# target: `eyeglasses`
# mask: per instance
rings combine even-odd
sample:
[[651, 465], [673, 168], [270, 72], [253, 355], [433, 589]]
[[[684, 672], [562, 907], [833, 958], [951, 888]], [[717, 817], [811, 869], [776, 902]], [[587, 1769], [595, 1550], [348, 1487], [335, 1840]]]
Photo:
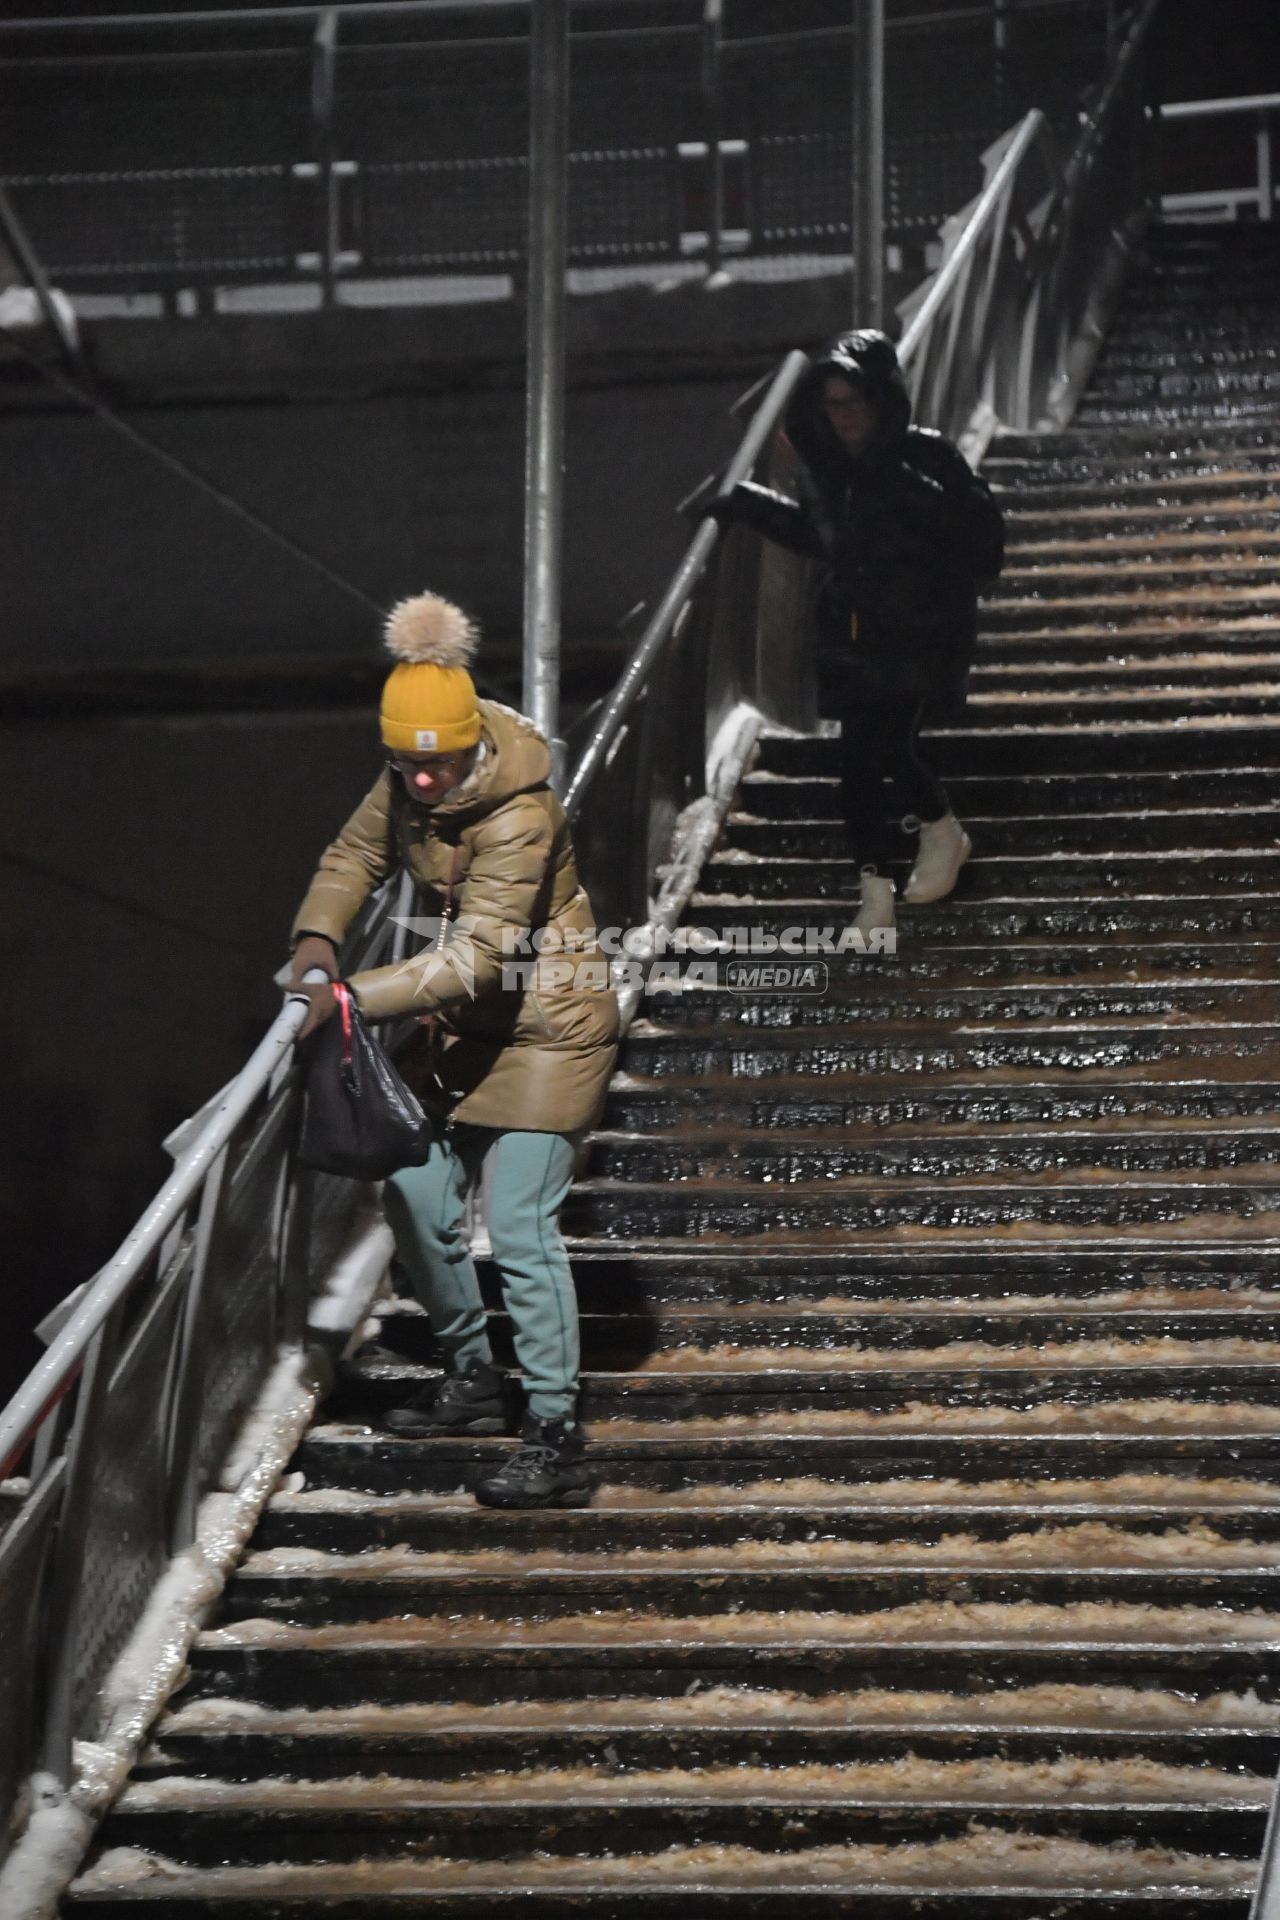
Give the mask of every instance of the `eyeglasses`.
[[408, 779], [419, 773], [438, 774], [458, 769], [464, 756], [457, 752], [440, 755], [417, 756], [397, 753], [388, 754], [388, 763]]

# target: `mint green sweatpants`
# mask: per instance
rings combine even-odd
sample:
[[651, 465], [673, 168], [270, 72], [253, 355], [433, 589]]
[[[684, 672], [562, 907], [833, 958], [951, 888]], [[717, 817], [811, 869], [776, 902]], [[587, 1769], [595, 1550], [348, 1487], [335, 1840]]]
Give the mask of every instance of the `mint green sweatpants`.
[[486, 1163], [487, 1228], [513, 1327], [515, 1351], [532, 1415], [543, 1421], [574, 1419], [578, 1385], [579, 1339], [576, 1295], [557, 1217], [571, 1182], [578, 1136], [544, 1132], [513, 1131], [458, 1125], [433, 1146], [427, 1163], [395, 1173], [384, 1186], [384, 1207], [402, 1262], [449, 1363], [460, 1370], [493, 1360], [476, 1269], [464, 1233], [466, 1194]]

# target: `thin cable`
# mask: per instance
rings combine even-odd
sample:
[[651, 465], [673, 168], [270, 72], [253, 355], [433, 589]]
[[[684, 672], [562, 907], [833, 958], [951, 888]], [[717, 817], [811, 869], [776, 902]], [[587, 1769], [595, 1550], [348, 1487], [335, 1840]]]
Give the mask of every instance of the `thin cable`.
[[21, 359], [122, 437], [203, 493], [207, 498], [320, 577], [381, 621], [386, 617], [386, 608], [321, 560], [125, 420], [114, 409], [60, 370], [39, 359], [11, 329], [0, 325], [0, 336], [12, 347]]
[[256, 956], [244, 945], [208, 928], [200, 926], [99, 886], [79, 876], [73, 876], [32, 857], [0, 848], [0, 864], [25, 872], [85, 899], [93, 900], [126, 915], [218, 948], [241, 963], [247, 973], [257, 974]]

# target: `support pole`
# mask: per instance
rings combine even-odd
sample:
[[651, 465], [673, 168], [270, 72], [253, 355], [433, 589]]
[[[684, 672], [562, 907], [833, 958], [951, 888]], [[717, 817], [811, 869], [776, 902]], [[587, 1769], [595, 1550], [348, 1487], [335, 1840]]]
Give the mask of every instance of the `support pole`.
[[856, 326], [878, 327], [883, 324], [884, 292], [884, 0], [854, 0], [853, 151], [853, 313]]
[[321, 226], [319, 255], [323, 305], [333, 305], [337, 269], [338, 231], [337, 193], [334, 166], [334, 114], [338, 26], [338, 11], [330, 6], [319, 15], [313, 40], [312, 107]]
[[993, 0], [993, 93], [996, 125], [1002, 130], [1017, 116], [1021, 103], [1014, 98], [1016, 90], [1013, 83], [1013, 45], [1015, 30], [1014, 19], [1016, 0]]
[[564, 441], [565, 312], [568, 157], [569, 43], [568, 0], [532, 0], [530, 72], [530, 181], [527, 364], [525, 566], [523, 703], [525, 711], [549, 740], [556, 741], [559, 717]]
[[722, 42], [723, 0], [704, 0], [702, 31], [702, 83], [707, 151], [707, 279], [712, 280], [723, 270], [724, 187], [724, 160], [722, 140]]

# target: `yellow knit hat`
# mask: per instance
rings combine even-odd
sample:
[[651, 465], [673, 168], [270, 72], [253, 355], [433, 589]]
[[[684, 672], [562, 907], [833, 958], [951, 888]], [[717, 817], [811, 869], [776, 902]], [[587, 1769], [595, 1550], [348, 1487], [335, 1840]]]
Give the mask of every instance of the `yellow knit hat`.
[[473, 747], [480, 739], [481, 725], [475, 688], [468, 670], [479, 634], [463, 610], [430, 592], [401, 601], [390, 611], [385, 630], [385, 646], [399, 661], [386, 680], [381, 697], [380, 724], [382, 741], [395, 752], [450, 752]]

